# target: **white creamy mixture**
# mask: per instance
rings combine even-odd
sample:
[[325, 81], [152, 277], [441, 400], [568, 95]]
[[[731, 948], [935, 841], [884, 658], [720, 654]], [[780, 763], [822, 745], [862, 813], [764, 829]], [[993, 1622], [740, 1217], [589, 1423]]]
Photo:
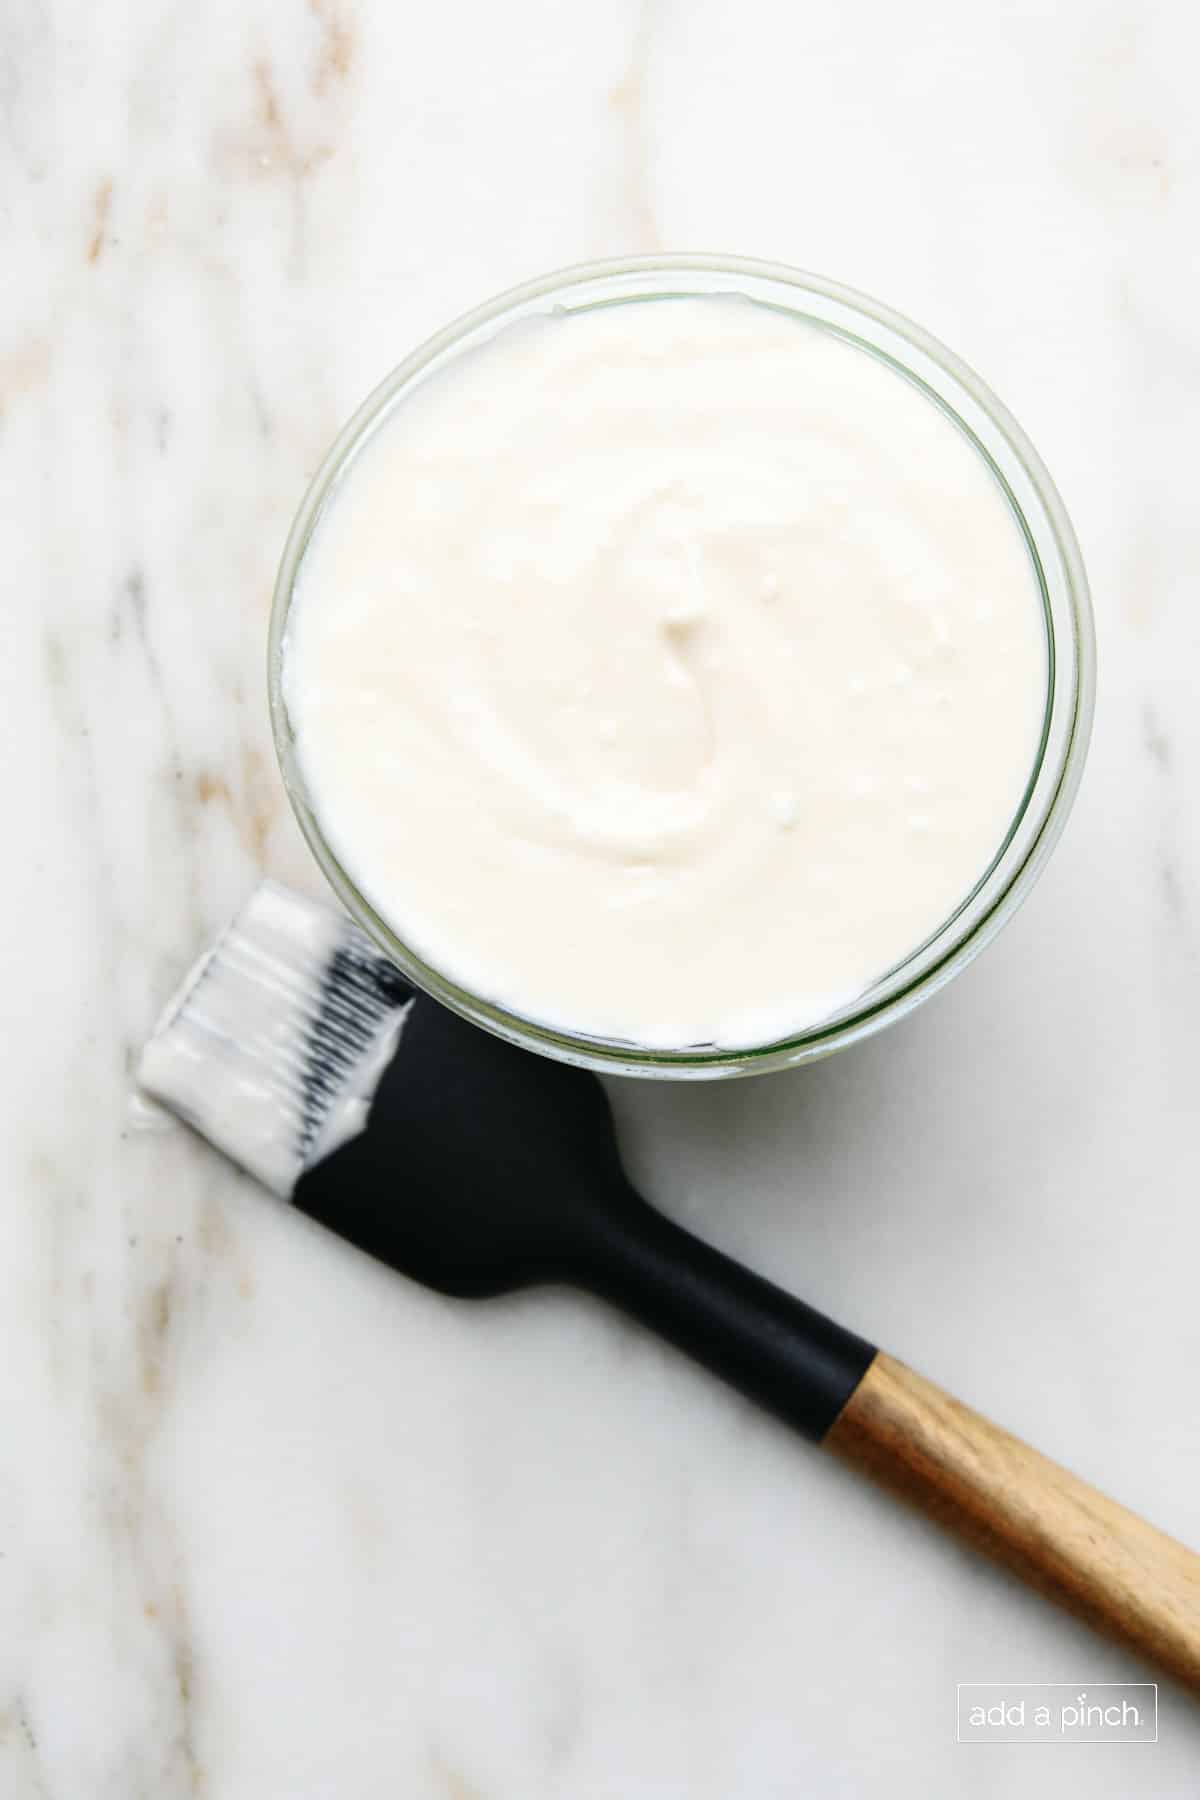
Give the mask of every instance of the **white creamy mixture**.
[[813, 1024], [859, 994], [930, 936], [966, 897], [999, 849], [1031, 773], [1046, 696], [1046, 637], [1032, 563], [1012, 513], [978, 452], [926, 396], [888, 366], [831, 333], [737, 298], [639, 301], [510, 327], [406, 396], [354, 462], [323, 511], [305, 558], [285, 648], [285, 695], [311, 800], [334, 854], [399, 937], [459, 985], [550, 1026], [661, 1047], [759, 1045]]

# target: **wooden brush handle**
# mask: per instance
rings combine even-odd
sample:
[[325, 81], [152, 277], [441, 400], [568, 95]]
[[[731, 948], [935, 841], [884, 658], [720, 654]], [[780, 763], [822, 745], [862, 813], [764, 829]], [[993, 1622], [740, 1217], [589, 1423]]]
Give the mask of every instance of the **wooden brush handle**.
[[1200, 1692], [1200, 1557], [880, 1351], [823, 1441], [827, 1449], [1104, 1633], [1149, 1658], [1193, 1691]]
[[1150, 1659], [1200, 1694], [1200, 1558], [889, 1357], [669, 1222], [628, 1189], [609, 1196], [582, 1234], [572, 1277], [620, 1305], [776, 1414], [1092, 1625]]

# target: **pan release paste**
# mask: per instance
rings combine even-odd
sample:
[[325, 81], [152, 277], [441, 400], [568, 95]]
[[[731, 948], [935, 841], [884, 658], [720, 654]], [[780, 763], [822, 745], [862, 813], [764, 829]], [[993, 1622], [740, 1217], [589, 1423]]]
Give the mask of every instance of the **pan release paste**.
[[304, 557], [285, 644], [285, 695], [309, 796], [330, 847], [363, 894], [406, 945], [461, 987], [548, 1026], [656, 1047], [763, 1045], [815, 1024], [860, 995], [937, 931], [973, 889], [1000, 849], [1032, 773], [1048, 686], [1045, 624], [1033, 564], [1009, 504], [978, 450], [921, 390], [883, 361], [822, 327], [734, 297], [637, 301], [512, 324], [410, 388], [384, 417], [327, 499]]

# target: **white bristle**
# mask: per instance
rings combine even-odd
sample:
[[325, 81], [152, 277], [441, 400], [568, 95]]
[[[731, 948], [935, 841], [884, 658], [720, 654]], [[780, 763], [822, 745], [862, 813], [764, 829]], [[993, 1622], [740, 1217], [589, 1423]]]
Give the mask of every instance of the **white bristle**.
[[412, 992], [398, 972], [344, 915], [270, 882], [261, 885], [212, 950], [192, 969], [142, 1054], [138, 1084], [276, 1193], [287, 1198], [303, 1170], [363, 1127], [378, 1080], [395, 1049]]

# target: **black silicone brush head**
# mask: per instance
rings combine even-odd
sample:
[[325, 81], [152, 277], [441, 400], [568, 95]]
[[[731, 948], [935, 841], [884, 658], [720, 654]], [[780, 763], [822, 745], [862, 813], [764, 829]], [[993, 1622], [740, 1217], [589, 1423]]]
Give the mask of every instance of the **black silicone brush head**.
[[[874, 1353], [871, 1346], [698, 1240], [647, 1205], [623, 1177], [607, 1099], [595, 1076], [510, 1046], [417, 995], [348, 920], [265, 883], [186, 983], [142, 1057], [142, 1083], [239, 1164], [333, 1231], [393, 1268], [447, 1294], [474, 1298], [556, 1278], [585, 1287], [621, 1307], [803, 1431], [819, 1439], [842, 1410]], [[367, 1124], [362, 1130], [363, 1095], [374, 1086]]]
[[620, 1165], [609, 1104], [599, 1081], [588, 1072], [533, 1056], [467, 1023], [422, 995], [412, 1005], [398, 1048], [374, 1096], [367, 1129], [302, 1175], [293, 1195], [296, 1205], [395, 1268], [449, 1295], [484, 1296], [578, 1272], [587, 1259], [597, 1206], [609, 1213], [631, 1197]]

